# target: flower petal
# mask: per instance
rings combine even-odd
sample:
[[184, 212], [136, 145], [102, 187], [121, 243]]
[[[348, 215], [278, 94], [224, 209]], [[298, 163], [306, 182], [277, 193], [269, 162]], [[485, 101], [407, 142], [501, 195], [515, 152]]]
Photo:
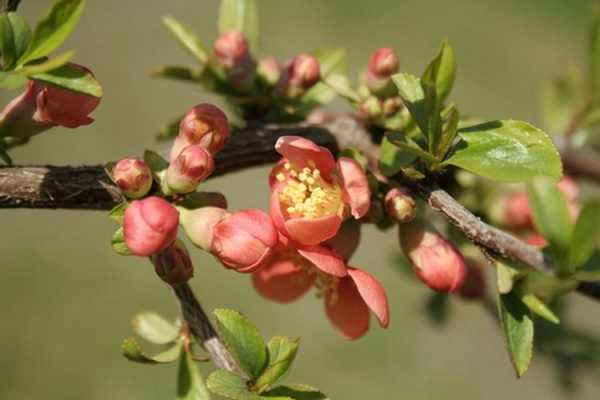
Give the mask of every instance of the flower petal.
[[365, 334], [369, 328], [369, 308], [359, 293], [351, 277], [345, 277], [340, 280], [336, 290], [329, 292], [325, 299], [325, 310], [328, 317], [331, 322], [340, 333], [346, 338], [352, 340], [357, 339]]
[[374, 313], [382, 327], [387, 327], [389, 323], [389, 309], [387, 297], [383, 286], [374, 277], [362, 270], [349, 267], [348, 273], [354, 282], [358, 291], [370, 310]]
[[335, 162], [333, 156], [329, 150], [316, 144], [310, 140], [297, 136], [283, 136], [278, 139], [275, 145], [276, 151], [282, 155], [286, 159], [296, 166], [303, 167], [307, 166], [309, 161], [313, 161], [323, 177], [329, 180], [335, 167]]
[[289, 258], [284, 256], [277, 256], [273, 261], [255, 271], [252, 275], [252, 282], [255, 289], [260, 295], [266, 298], [277, 302], [288, 303], [296, 300], [306, 293], [313, 285], [316, 278], [316, 274], [309, 274]]
[[342, 220], [338, 215], [331, 215], [317, 218], [304, 218], [306, 217], [291, 218], [285, 221], [285, 230], [290, 238], [304, 245], [316, 245], [335, 236], [341, 226]]
[[347, 275], [347, 269], [343, 260], [337, 255], [331, 251], [321, 246], [306, 246], [297, 249], [298, 253], [309, 261], [320, 270], [328, 274], [341, 277]]
[[344, 157], [338, 158], [337, 166], [347, 200], [351, 208], [352, 215], [357, 219], [362, 217], [368, 212], [370, 205], [370, 194], [367, 176], [359, 163], [352, 159]]

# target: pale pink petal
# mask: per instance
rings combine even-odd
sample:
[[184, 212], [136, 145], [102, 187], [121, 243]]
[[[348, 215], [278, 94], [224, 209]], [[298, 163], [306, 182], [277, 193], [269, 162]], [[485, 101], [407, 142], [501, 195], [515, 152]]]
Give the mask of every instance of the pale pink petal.
[[316, 278], [316, 274], [308, 274], [300, 267], [296, 265], [288, 258], [276, 256], [275, 259], [266, 265], [256, 270], [252, 275], [252, 282], [255, 289], [261, 296], [274, 301], [284, 303], [288, 303], [296, 300], [306, 293], [313, 285]]
[[350, 206], [352, 215], [357, 219], [362, 217], [368, 212], [370, 205], [370, 194], [367, 176], [359, 163], [352, 159], [344, 157], [338, 159], [337, 165], [343, 188]]
[[385, 328], [389, 323], [389, 309], [387, 297], [384, 289], [380, 282], [363, 270], [349, 267], [348, 269], [348, 273], [354, 282], [362, 298], [370, 309], [375, 315], [379, 321], [380, 325]]
[[337, 255], [331, 251], [321, 246], [304, 246], [297, 249], [298, 253], [312, 263], [320, 270], [330, 275], [341, 277], [347, 275], [347, 269], [343, 260]]
[[304, 167], [308, 165], [308, 161], [313, 161], [323, 177], [329, 180], [335, 167], [335, 162], [333, 156], [329, 150], [323, 147], [317, 145], [313, 142], [302, 137], [296, 136], [284, 136], [279, 138], [275, 145], [276, 151], [293, 164], [299, 167]]
[[369, 328], [369, 309], [359, 293], [352, 279], [348, 276], [340, 280], [336, 291], [329, 292], [325, 299], [325, 308], [328, 318], [338, 331], [346, 338], [352, 340], [357, 339], [365, 334]]
[[285, 221], [285, 229], [290, 238], [304, 245], [314, 245], [319, 244], [333, 237], [338, 231], [343, 220], [337, 215], [331, 215], [317, 218], [307, 218], [303, 217], [291, 218]]

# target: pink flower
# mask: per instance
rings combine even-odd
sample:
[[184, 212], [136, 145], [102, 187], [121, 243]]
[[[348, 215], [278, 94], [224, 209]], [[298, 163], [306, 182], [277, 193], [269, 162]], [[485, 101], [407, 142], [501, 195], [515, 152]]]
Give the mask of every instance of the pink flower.
[[214, 156], [225, 144], [229, 139], [229, 124], [226, 115], [217, 107], [211, 104], [204, 103], [194, 106], [189, 110], [181, 121], [179, 133], [173, 144], [170, 154], [170, 161], [174, 161], [182, 150], [189, 145], [198, 145], [205, 148]]
[[227, 267], [240, 272], [251, 272], [265, 263], [268, 262], [278, 241], [277, 232], [270, 217], [260, 210], [252, 209], [247, 209], [229, 215], [217, 222], [212, 229], [212, 238], [209, 251]]
[[244, 34], [238, 31], [230, 31], [221, 34], [214, 43], [214, 50], [217, 60], [221, 66], [228, 69], [230, 68], [234, 68], [247, 61], [250, 57], [250, 55], [248, 43]]
[[167, 248], [156, 254], [151, 256], [151, 260], [155, 268], [155, 271], [162, 280], [171, 285], [179, 285], [188, 281], [193, 275], [193, 266], [188, 252], [182, 241], [177, 240], [172, 244], [167, 247]]
[[123, 225], [125, 242], [132, 253], [139, 256], [149, 256], [157, 253], [172, 244], [176, 238], [179, 222], [179, 214], [175, 208], [165, 200], [158, 197], [153, 196], [140, 200], [133, 201], [127, 208], [125, 212]]
[[399, 68], [399, 61], [393, 50], [389, 48], [380, 48], [374, 52], [371, 56], [365, 78], [366, 84], [370, 91], [380, 97], [388, 97], [394, 95], [396, 92], [395, 87], [390, 79], [392, 75], [398, 72]]
[[319, 297], [323, 297], [325, 301], [326, 313], [332, 323], [346, 338], [355, 339], [367, 332], [369, 324], [369, 309], [375, 314], [382, 327], [387, 327], [389, 320], [388, 304], [384, 289], [379, 282], [365, 272], [345, 265], [344, 261], [336, 254], [322, 246], [306, 246], [293, 242], [281, 235], [279, 244], [271, 261], [254, 272], [252, 276], [252, 283], [259, 294], [268, 299], [282, 303], [289, 303], [301, 297], [313, 287], [317, 288]]
[[405, 255], [410, 261], [414, 271], [419, 279], [435, 291], [453, 293], [460, 289], [465, 279], [466, 273], [466, 266], [464, 258], [455, 246], [444, 238], [430, 225], [417, 221], [400, 226], [400, 243]]
[[308, 54], [300, 54], [295, 57], [287, 66], [282, 73], [275, 89], [276, 96], [294, 98], [300, 96], [317, 83], [320, 78], [320, 67], [319, 62], [315, 57]]
[[350, 219], [343, 222], [340, 229], [336, 235], [321, 244], [331, 250], [346, 262], [350, 259], [357, 249], [360, 243], [361, 235], [361, 223]]
[[151, 172], [149, 168], [143, 161], [133, 157], [128, 157], [121, 160], [113, 167], [112, 176], [115, 182], [124, 195], [130, 198], [140, 198], [146, 195], [150, 190], [153, 181]]
[[387, 214], [396, 221], [400, 223], [407, 223], [412, 221], [416, 216], [416, 203], [412, 196], [405, 191], [398, 188], [393, 188], [385, 195], [385, 206]]
[[312, 245], [320, 243], [336, 235], [343, 220], [350, 214], [357, 219], [362, 217], [367, 213], [370, 203], [370, 196], [366, 174], [357, 162], [348, 158], [340, 158], [336, 164], [330, 151], [304, 138], [295, 136], [286, 136], [279, 139], [274, 147], [284, 157], [271, 172], [270, 182], [272, 193], [270, 204], [271, 215], [278, 230], [293, 240], [303, 244]]
[[175, 159], [170, 164], [166, 173], [166, 182], [168, 187], [173, 191], [177, 193], [188, 193], [194, 191], [200, 182], [206, 179], [214, 170], [214, 162], [211, 153], [203, 147], [196, 145], [191, 145], [184, 148]]

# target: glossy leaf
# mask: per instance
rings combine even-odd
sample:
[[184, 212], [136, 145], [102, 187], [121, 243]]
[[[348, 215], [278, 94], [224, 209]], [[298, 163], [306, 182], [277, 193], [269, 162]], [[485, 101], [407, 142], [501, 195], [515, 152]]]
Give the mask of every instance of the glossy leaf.
[[242, 369], [253, 379], [258, 378], [261, 374], [266, 366], [267, 360], [267, 351], [261, 335], [255, 326], [244, 316], [235, 310], [225, 309], [217, 309], [214, 311], [217, 321], [217, 329], [222, 339]]
[[384, 137], [380, 145], [379, 162], [380, 172], [386, 176], [392, 176], [397, 174], [402, 168], [411, 164], [416, 158], [414, 154], [400, 148], [391, 143], [388, 139]]
[[551, 323], [558, 324], [560, 323], [560, 319], [546, 306], [546, 304], [533, 294], [529, 293], [522, 296], [521, 298], [523, 302], [529, 309], [532, 312]]
[[125, 211], [128, 206], [128, 202], [121, 202], [121, 203], [114, 207], [113, 208], [109, 213], [109, 217], [116, 222], [120, 224], [122, 224], [124, 219], [124, 215]]
[[260, 398], [258, 395], [249, 391], [244, 380], [234, 373], [224, 370], [217, 370], [209, 375], [207, 382], [208, 389], [215, 394], [231, 400], [259, 400]]
[[429, 65], [423, 74], [422, 79], [424, 81], [429, 81], [434, 84], [436, 91], [436, 96], [438, 104], [441, 104], [448, 96], [454, 84], [456, 73], [456, 64], [454, 52], [448, 42], [444, 41], [437, 56]]
[[503, 329], [510, 358], [515, 369], [518, 378], [525, 373], [529, 366], [532, 355], [534, 332], [534, 325], [528, 308], [514, 292], [498, 295], [498, 306], [501, 324]]
[[440, 159], [444, 158], [450, 149], [455, 139], [458, 132], [458, 127], [460, 120], [460, 116], [458, 110], [453, 104], [447, 111], [447, 117], [445, 129], [443, 131], [442, 136], [437, 153]]
[[600, 202], [586, 204], [582, 210], [577, 220], [573, 232], [569, 252], [569, 264], [572, 271], [587, 262], [592, 255], [600, 239]]
[[284, 337], [275, 336], [269, 341], [267, 346], [268, 350], [268, 364], [265, 370], [257, 380], [253, 387], [256, 391], [261, 392], [261, 391], [277, 382], [290, 368], [296, 356], [299, 345], [299, 339], [294, 340]]
[[122, 226], [116, 230], [112, 238], [111, 243], [113, 250], [118, 254], [123, 256], [127, 256], [132, 254], [128, 248], [124, 240], [124, 235]]
[[144, 312], [139, 314], [138, 314], [133, 318], [132, 323], [135, 332], [147, 341], [158, 344], [167, 344], [174, 341], [179, 335], [178, 329], [171, 323], [166, 320], [159, 315], [153, 312]]
[[201, 375], [198, 367], [191, 354], [181, 350], [182, 354], [180, 360], [177, 385], [177, 400], [209, 400], [212, 399]]
[[244, 33], [252, 51], [255, 52], [258, 46], [259, 32], [259, 28], [257, 4], [255, 0], [221, 0], [221, 4], [219, 12], [219, 32], [222, 33], [230, 31], [239, 31]]
[[156, 364], [171, 363], [175, 361], [180, 357], [182, 349], [181, 343], [179, 342], [175, 344], [166, 350], [154, 356], [149, 356], [144, 353], [139, 345], [134, 338], [128, 338], [123, 341], [121, 348], [122, 353], [128, 360], [139, 363], [146, 364]]
[[20, 61], [20, 64], [24, 64], [30, 61], [46, 56], [62, 44], [73, 30], [80, 17], [85, 5], [85, 0], [60, 0], [55, 3], [47, 17], [40, 21], [35, 28], [30, 44], [27, 51]]
[[208, 59], [208, 52], [206, 48], [192, 31], [192, 30], [173, 17], [169, 16], [164, 16], [162, 22], [173, 35], [184, 49], [198, 60], [202, 64], [206, 63]]
[[600, 10], [596, 9], [595, 11], [590, 34], [590, 78], [592, 93], [592, 99], [595, 106], [600, 105]]
[[27, 49], [31, 40], [31, 31], [25, 19], [19, 14], [15, 12], [9, 12], [0, 14], [0, 52], [3, 58], [3, 66], [6, 71], [12, 69]]
[[31, 75], [30, 79], [61, 87], [73, 91], [96, 97], [102, 97], [103, 93], [101, 85], [95, 78], [92, 73], [73, 66], [70, 64], [66, 64], [55, 69], [42, 73]]
[[277, 397], [293, 399], [294, 400], [329, 400], [329, 397], [317, 389], [308, 385], [298, 384], [293, 384], [291, 385], [279, 386], [265, 393], [261, 397], [264, 399], [270, 399], [272, 400]]
[[47, 72], [51, 71], [64, 65], [73, 58], [75, 51], [68, 51], [58, 56], [39, 63], [34, 64], [30, 64], [21, 68], [16, 71], [20, 74], [26, 76], [33, 76], [37, 74], [43, 74]]
[[421, 84], [421, 80], [416, 76], [406, 73], [402, 73], [391, 76], [398, 90], [398, 92], [408, 110], [420, 129], [426, 135], [428, 131], [428, 119], [425, 97], [425, 92]]
[[557, 180], [562, 176], [562, 166], [559, 154], [550, 139], [544, 132], [525, 122], [510, 120], [501, 120], [459, 129], [458, 134], [462, 140], [455, 146], [451, 155], [443, 164], [458, 166], [479, 175], [492, 179], [504, 181], [526, 181], [541, 175]]

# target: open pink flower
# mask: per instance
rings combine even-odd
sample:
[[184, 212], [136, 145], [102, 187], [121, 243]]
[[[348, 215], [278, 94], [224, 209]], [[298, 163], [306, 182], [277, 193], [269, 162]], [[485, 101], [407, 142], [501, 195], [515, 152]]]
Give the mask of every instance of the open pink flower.
[[154, 196], [134, 201], [126, 208], [123, 225], [125, 243], [132, 253], [139, 256], [150, 256], [159, 252], [169, 246], [175, 241], [178, 229], [179, 221], [179, 213], [170, 203], [163, 199]]
[[315, 245], [333, 237], [338, 231], [343, 220], [350, 214], [357, 219], [362, 217], [367, 213], [370, 203], [370, 195], [366, 174], [360, 165], [354, 160], [342, 157], [336, 163], [330, 151], [305, 138], [294, 136], [280, 137], [275, 146], [276, 150], [284, 157], [272, 171], [270, 179], [272, 194], [270, 202], [270, 212], [276, 226], [282, 233], [297, 242], [308, 245]]
[[355, 339], [361, 336], [369, 329], [369, 310], [373, 311], [382, 326], [387, 327], [389, 320], [387, 299], [383, 287], [372, 277], [363, 271], [346, 266], [345, 262], [335, 253], [322, 246], [307, 246], [292, 242], [284, 236], [280, 234], [280, 243], [271, 262], [256, 270], [252, 276], [252, 282], [257, 292], [264, 297], [277, 302], [288, 303], [296, 300], [301, 297], [313, 287], [317, 288], [318, 296], [323, 297], [325, 301], [326, 313], [333, 324], [346, 338]]

